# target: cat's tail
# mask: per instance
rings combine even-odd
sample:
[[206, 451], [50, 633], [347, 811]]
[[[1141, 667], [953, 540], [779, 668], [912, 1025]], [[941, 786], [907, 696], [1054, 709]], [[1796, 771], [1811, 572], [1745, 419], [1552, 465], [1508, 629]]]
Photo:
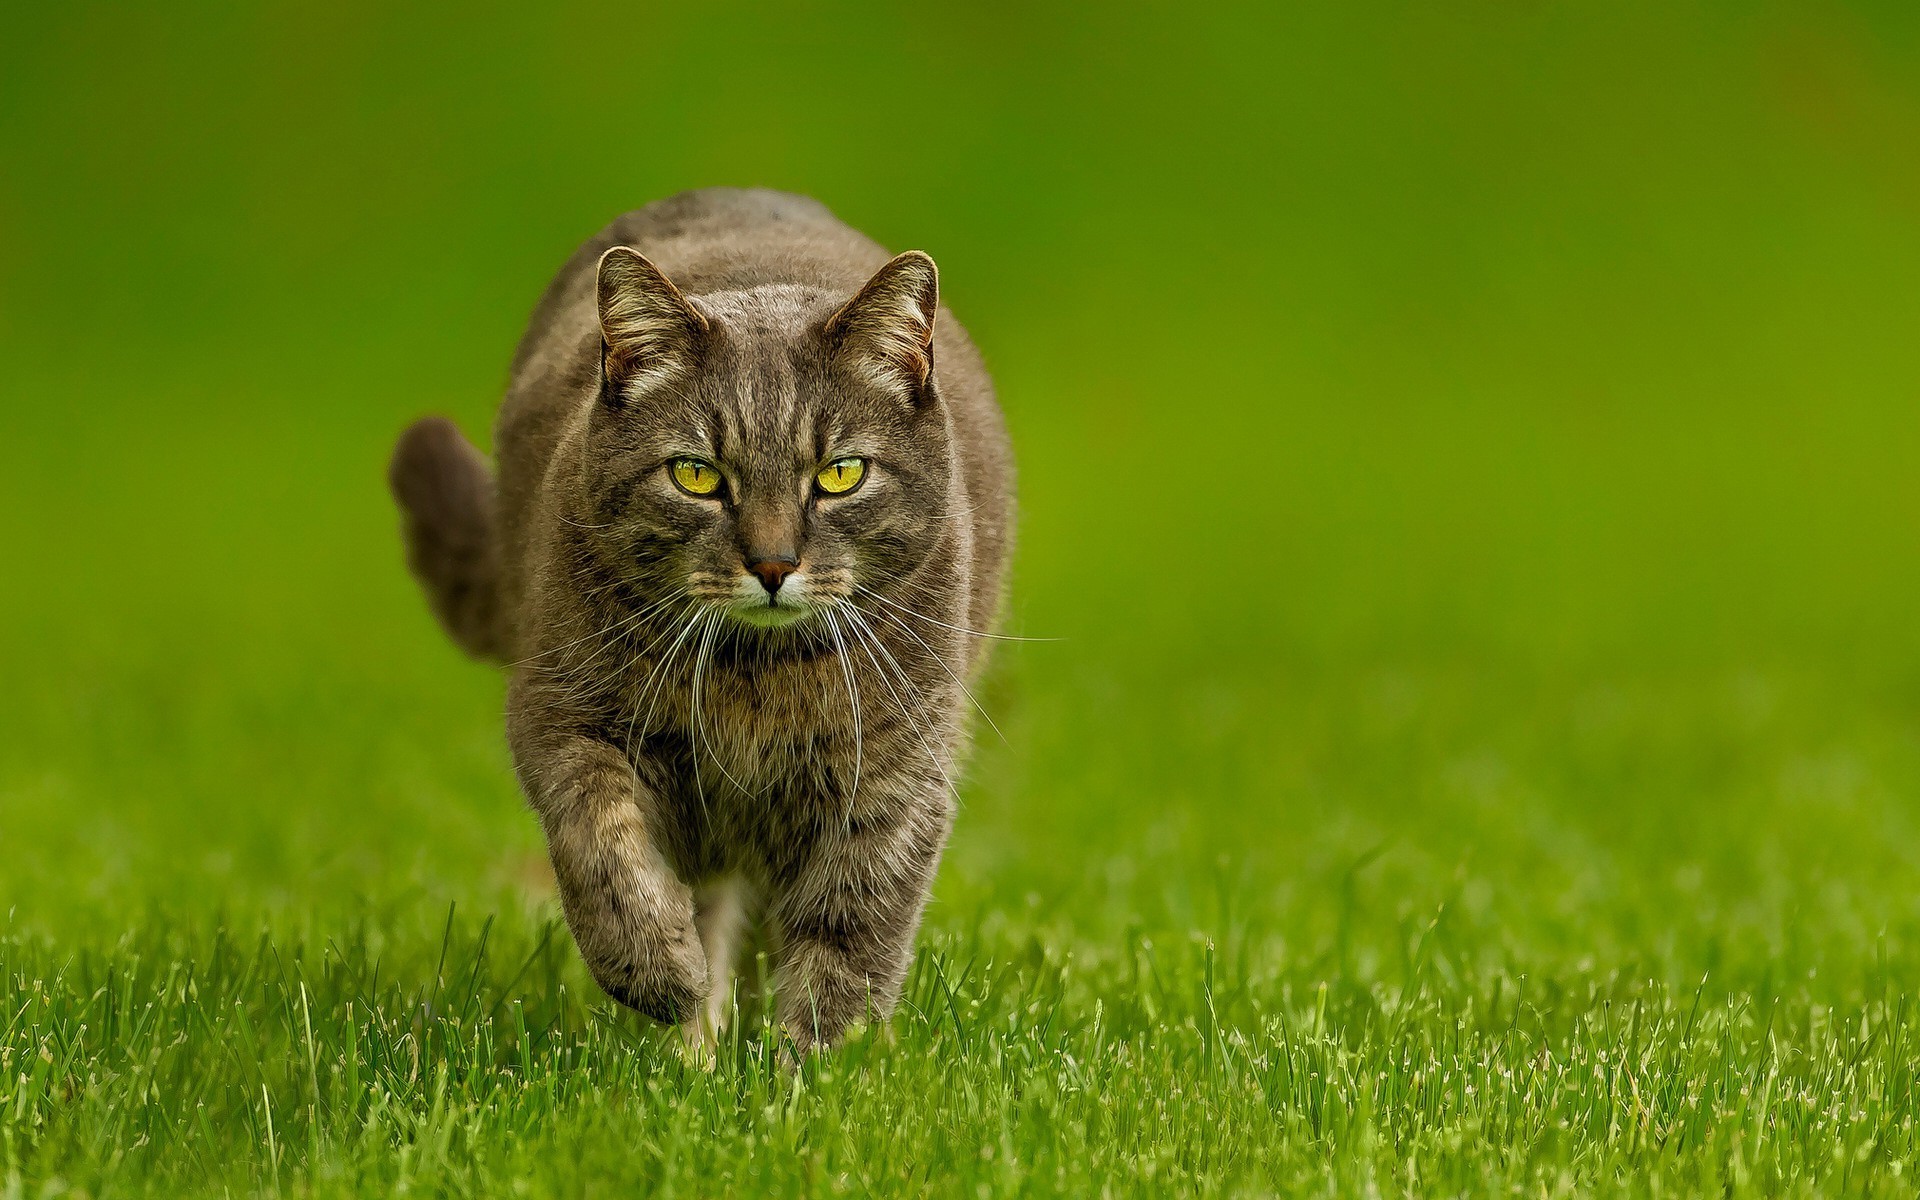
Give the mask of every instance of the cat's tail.
[[445, 418], [427, 416], [407, 429], [398, 443], [389, 468], [389, 484], [402, 512], [408, 562], [441, 625], [459, 646], [476, 659], [499, 663], [507, 657], [493, 472], [485, 457]]

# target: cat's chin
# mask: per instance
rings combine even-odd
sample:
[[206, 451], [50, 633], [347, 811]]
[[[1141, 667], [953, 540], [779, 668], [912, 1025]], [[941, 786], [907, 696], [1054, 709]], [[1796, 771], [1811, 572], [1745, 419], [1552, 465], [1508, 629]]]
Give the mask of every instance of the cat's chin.
[[803, 605], [757, 605], [736, 605], [727, 610], [730, 616], [739, 623], [758, 630], [779, 630], [790, 629], [807, 619], [813, 612], [812, 606]]

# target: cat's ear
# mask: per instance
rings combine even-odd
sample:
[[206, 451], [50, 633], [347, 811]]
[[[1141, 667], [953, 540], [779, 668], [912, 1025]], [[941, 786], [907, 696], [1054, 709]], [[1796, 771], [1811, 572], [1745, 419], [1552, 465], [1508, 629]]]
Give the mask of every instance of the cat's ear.
[[876, 383], [905, 391], [918, 398], [930, 379], [933, 363], [933, 334], [938, 302], [938, 271], [933, 259], [921, 251], [910, 251], [893, 258], [866, 283], [857, 295], [830, 318], [825, 329], [838, 355]]
[[686, 375], [693, 368], [700, 341], [709, 329], [709, 322], [654, 264], [632, 248], [616, 245], [600, 258], [597, 280], [598, 313], [603, 345], [603, 397], [615, 403], [632, 393]]

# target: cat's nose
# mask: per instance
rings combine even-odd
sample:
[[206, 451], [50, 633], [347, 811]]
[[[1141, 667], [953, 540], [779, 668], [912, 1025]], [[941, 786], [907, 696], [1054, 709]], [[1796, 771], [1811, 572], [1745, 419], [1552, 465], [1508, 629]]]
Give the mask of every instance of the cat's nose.
[[765, 558], [747, 563], [747, 570], [758, 579], [770, 596], [776, 595], [786, 578], [798, 569], [797, 560], [786, 558]]

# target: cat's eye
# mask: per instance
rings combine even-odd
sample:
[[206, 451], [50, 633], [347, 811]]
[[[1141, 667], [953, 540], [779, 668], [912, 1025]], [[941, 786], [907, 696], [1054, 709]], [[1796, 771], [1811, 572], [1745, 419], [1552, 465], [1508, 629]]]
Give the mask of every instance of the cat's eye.
[[710, 497], [719, 490], [722, 480], [720, 473], [712, 464], [697, 459], [681, 458], [670, 463], [670, 474], [675, 484], [687, 494], [699, 497]]
[[832, 495], [841, 495], [849, 493], [858, 488], [865, 478], [867, 467], [866, 459], [850, 457], [833, 461], [816, 474], [816, 482], [822, 492]]

